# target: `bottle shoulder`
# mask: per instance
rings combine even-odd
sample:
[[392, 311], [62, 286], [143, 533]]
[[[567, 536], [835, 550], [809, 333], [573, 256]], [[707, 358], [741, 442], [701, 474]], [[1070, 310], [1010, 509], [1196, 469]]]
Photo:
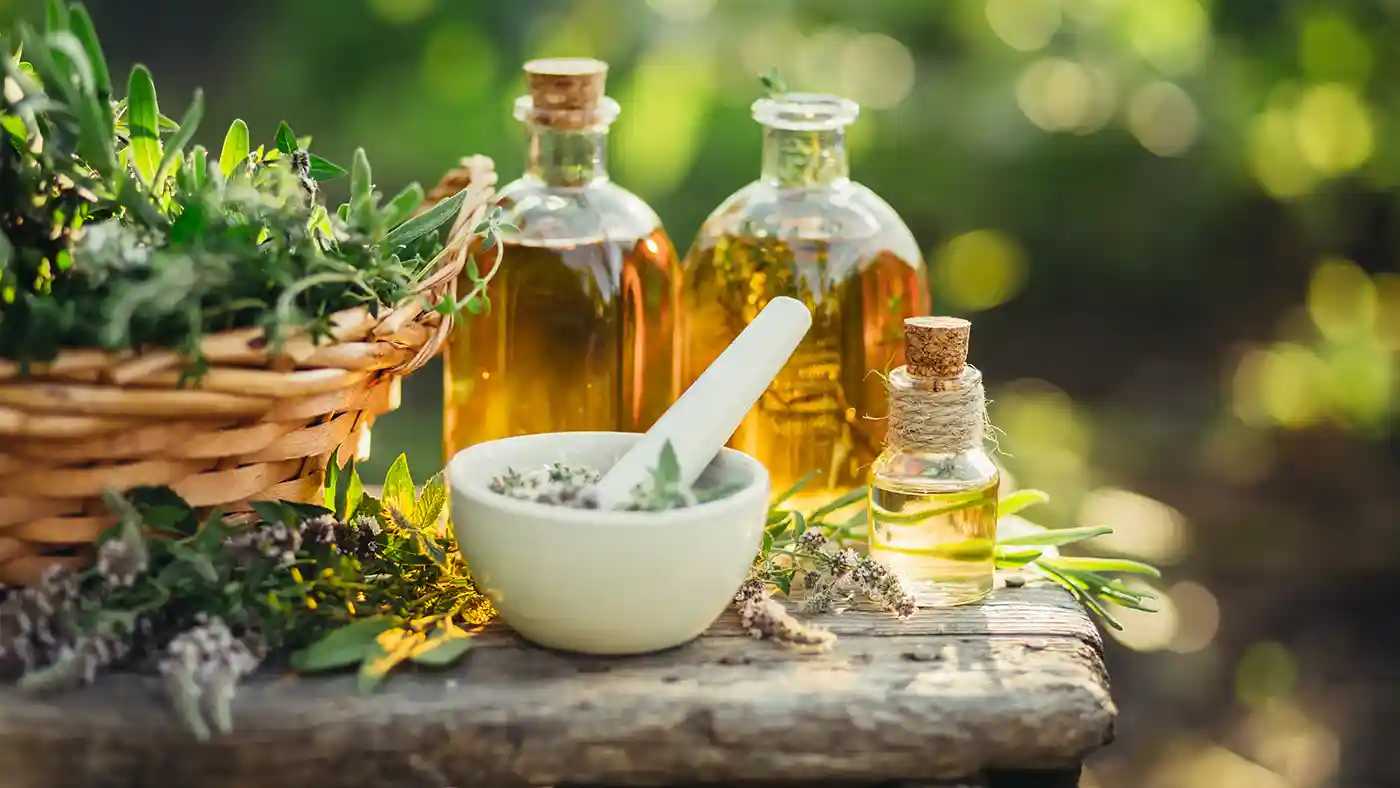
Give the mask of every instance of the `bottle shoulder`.
[[850, 180], [819, 187], [781, 187], [767, 180], [756, 180], [739, 189], [714, 210], [698, 232], [695, 243], [698, 249], [706, 249], [722, 237], [747, 236], [773, 237], [789, 241], [802, 240], [842, 242], [859, 246], [869, 258], [884, 251], [916, 267], [923, 267], [922, 253], [909, 227], [887, 202], [863, 184]]
[[522, 177], [498, 189], [498, 203], [504, 212], [506, 220], [519, 229], [509, 235], [513, 241], [544, 243], [559, 240], [628, 242], [665, 232], [660, 219], [654, 209], [638, 196], [611, 181], [602, 180], [576, 187], [551, 186], [537, 179]]
[[904, 450], [897, 447], [887, 447], [878, 457], [872, 467], [873, 484], [885, 488], [897, 488], [909, 492], [932, 493], [956, 492], [982, 488], [999, 482], [1000, 475], [999, 468], [988, 452], [981, 447], [956, 454], [939, 454]]

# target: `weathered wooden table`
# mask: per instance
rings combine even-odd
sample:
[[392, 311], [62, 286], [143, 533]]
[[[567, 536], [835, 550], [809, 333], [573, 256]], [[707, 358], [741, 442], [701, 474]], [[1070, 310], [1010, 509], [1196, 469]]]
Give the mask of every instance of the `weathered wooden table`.
[[1097, 629], [1067, 594], [1050, 586], [998, 590], [986, 604], [947, 611], [922, 611], [908, 623], [857, 610], [824, 619], [840, 638], [828, 655], [799, 655], [745, 636], [729, 613], [699, 640], [670, 652], [634, 658], [590, 658], [555, 653], [524, 644], [504, 628], [486, 634], [461, 666], [445, 672], [395, 675], [377, 695], [358, 696], [351, 677], [260, 679], [245, 687], [235, 707], [236, 732], [201, 746], [192, 742], [169, 710], [154, 678], [111, 676], [82, 691], [40, 699], [0, 687], [0, 785], [4, 788], [129, 788], [432, 788], [506, 785], [744, 783], [807, 785], [835, 784], [1076, 785], [1081, 760], [1112, 737], [1114, 717]]

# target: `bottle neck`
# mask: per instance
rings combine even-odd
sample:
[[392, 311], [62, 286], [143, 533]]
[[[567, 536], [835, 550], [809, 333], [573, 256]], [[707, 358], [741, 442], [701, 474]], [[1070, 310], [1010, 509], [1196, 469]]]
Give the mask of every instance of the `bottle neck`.
[[764, 133], [762, 179], [780, 186], [806, 187], [831, 185], [850, 179], [844, 128], [817, 130], [796, 130], [767, 127]]
[[608, 131], [606, 127], [581, 130], [563, 130], [536, 124], [528, 124], [528, 145], [526, 174], [552, 186], [577, 187], [608, 178], [606, 158]]

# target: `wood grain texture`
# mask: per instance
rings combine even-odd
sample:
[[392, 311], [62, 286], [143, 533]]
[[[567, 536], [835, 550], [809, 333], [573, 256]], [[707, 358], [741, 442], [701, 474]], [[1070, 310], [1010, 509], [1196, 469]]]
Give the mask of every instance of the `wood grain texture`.
[[682, 782], [952, 780], [994, 769], [1075, 769], [1088, 753], [1111, 739], [1115, 709], [1109, 695], [1098, 633], [1068, 595], [1053, 588], [998, 590], [987, 604], [948, 611], [924, 611], [904, 624], [875, 613], [849, 611], [824, 621], [841, 636], [831, 654], [802, 656], [744, 636], [728, 615], [709, 634], [680, 649], [642, 657], [597, 658], [560, 654], [524, 644], [502, 628], [489, 632], [462, 665], [444, 672], [397, 675], [374, 696], [358, 696], [350, 676], [309, 679], [269, 676], [246, 685], [235, 707], [236, 731], [205, 745], [194, 744], [172, 716], [153, 678], [113, 675], [82, 691], [38, 698], [0, 687], [0, 783], [9, 788], [164, 786], [215, 788], [335, 786], [341, 788], [549, 785], [558, 783], [667, 784]]

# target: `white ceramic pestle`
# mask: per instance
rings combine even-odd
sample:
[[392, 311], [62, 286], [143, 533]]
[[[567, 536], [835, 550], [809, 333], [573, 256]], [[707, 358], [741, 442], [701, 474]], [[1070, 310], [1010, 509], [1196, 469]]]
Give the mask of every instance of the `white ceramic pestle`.
[[775, 297], [647, 432], [602, 478], [596, 488], [601, 509], [609, 509], [626, 501], [634, 489], [650, 477], [666, 441], [671, 441], [679, 461], [681, 486], [689, 488], [718, 453], [790, 357], [811, 326], [811, 313], [803, 303], [790, 297]]

